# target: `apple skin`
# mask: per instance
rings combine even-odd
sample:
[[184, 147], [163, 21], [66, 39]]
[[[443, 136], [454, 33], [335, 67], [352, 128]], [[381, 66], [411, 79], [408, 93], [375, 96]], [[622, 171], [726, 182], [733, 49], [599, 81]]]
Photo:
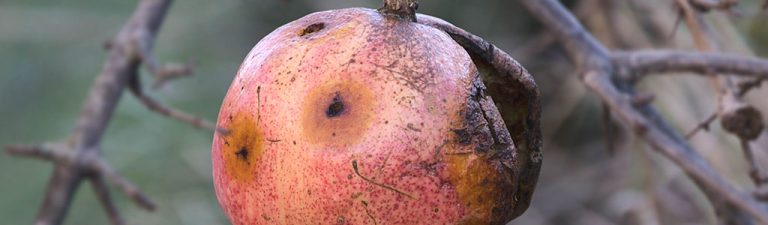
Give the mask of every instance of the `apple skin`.
[[213, 175], [216, 195], [223, 210], [233, 224], [502, 224], [513, 218], [515, 180], [507, 161], [514, 152], [509, 148], [497, 149], [498, 135], [509, 137], [501, 121], [487, 121], [487, 114], [498, 114], [489, 97], [483, 95], [484, 88], [470, 55], [446, 34], [432, 27], [384, 16], [373, 9], [351, 8], [314, 13], [280, 27], [261, 40], [245, 58], [223, 102], [218, 119], [218, 126], [228, 131], [214, 134], [212, 150]]

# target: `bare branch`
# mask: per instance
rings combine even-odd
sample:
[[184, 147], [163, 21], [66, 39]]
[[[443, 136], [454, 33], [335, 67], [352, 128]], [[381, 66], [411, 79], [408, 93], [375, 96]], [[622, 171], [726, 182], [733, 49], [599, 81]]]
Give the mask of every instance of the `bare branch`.
[[194, 63], [190, 62], [183, 64], [175, 63], [171, 63], [161, 66], [160, 67], [152, 51], [151, 40], [152, 36], [148, 36], [141, 34], [142, 39], [137, 39], [134, 43], [138, 52], [139, 57], [149, 71], [155, 78], [154, 82], [152, 86], [155, 89], [159, 88], [167, 82], [173, 79], [189, 76], [191, 75], [195, 67]]
[[739, 89], [738, 95], [743, 97], [746, 93], [755, 88], [759, 88], [762, 84], [764, 82], [768, 80], [768, 77], [763, 77], [755, 79], [743, 81], [737, 84], [740, 90]]
[[119, 214], [111, 198], [106, 181], [110, 181], [124, 192], [140, 207], [149, 210], [154, 210], [155, 205], [130, 182], [115, 172], [101, 156], [99, 144], [122, 94], [132, 77], [136, 76], [143, 58], [151, 58], [146, 62], [151, 62], [150, 69], [154, 74], [173, 74], [167, 76], [172, 77], [188, 72], [187, 67], [177, 66], [169, 69], [157, 68], [150, 55], [144, 54], [150, 51], [159, 28], [171, 4], [171, 0], [141, 0], [131, 17], [115, 37], [105, 45], [109, 51], [108, 56], [85, 101], [74, 129], [66, 143], [43, 145], [15, 145], [7, 146], [7, 152], [12, 155], [35, 157], [53, 162], [55, 166], [42, 203], [34, 223], [40, 225], [53, 225], [62, 223], [71, 203], [73, 195], [84, 179], [90, 179], [94, 190], [110, 218], [112, 224], [125, 224], [124, 220]]
[[134, 96], [145, 106], [150, 110], [165, 116], [191, 125], [197, 128], [202, 128], [214, 131], [217, 127], [213, 123], [192, 115], [163, 105], [156, 100], [145, 94], [142, 90], [138, 75], [137, 75], [130, 78], [129, 85], [129, 89]]
[[640, 107], [633, 105], [631, 101], [634, 91], [630, 84], [614, 79], [616, 69], [627, 68], [622, 65], [618, 65], [614, 69], [615, 61], [607, 49], [594, 39], [560, 3], [554, 0], [521, 0], [525, 7], [557, 36], [574, 62], [584, 71], [582, 77], [587, 86], [599, 96], [609, 107], [614, 114], [633, 128], [635, 134], [643, 138], [651, 147], [671, 160], [683, 169], [703, 190], [717, 208], [725, 208], [732, 207], [746, 213], [761, 223], [768, 224], [768, 211], [749, 196], [730, 185], [723, 176], [716, 172], [709, 163], [688, 145], [685, 140], [675, 133], [650, 105]]
[[184, 63], [186, 64], [173, 63], [167, 64], [161, 68], [153, 72], [155, 79], [154, 84], [153, 82], [152, 88], [157, 89], [163, 86], [167, 82], [174, 79], [183, 77], [190, 76], [195, 67], [195, 64], [191, 62]]
[[87, 168], [95, 174], [94, 176], [99, 176], [99, 179], [108, 180], [114, 185], [121, 189], [135, 204], [144, 209], [150, 211], [155, 211], [156, 205], [133, 184], [113, 170], [111, 166], [104, 159], [97, 157], [91, 157], [87, 161]]
[[10, 154], [15, 156], [19, 156], [30, 157], [53, 162], [62, 161], [70, 161], [73, 157], [70, 150], [64, 150], [57, 148], [53, 148], [47, 145], [7, 145], [6, 148], [6, 152]]
[[742, 139], [740, 141], [744, 156], [749, 166], [749, 174], [755, 185], [758, 186], [768, 184], [768, 176], [762, 174], [757, 162], [754, 157], [753, 151], [748, 141]]
[[653, 75], [663, 73], [675, 73], [688, 72], [702, 75], [712, 72], [719, 74], [729, 74], [747, 77], [754, 77], [764, 79], [768, 78], [768, 59], [725, 54], [689, 52], [669, 50], [646, 50], [644, 51], [618, 52], [612, 54], [612, 58], [620, 75], [624, 78], [630, 80], [638, 80], [647, 75]]
[[709, 10], [713, 9], [722, 10], [726, 10], [730, 9], [738, 4], [738, 0], [691, 0], [691, 5], [701, 10]]
[[99, 176], [95, 176], [91, 178], [91, 184], [93, 189], [99, 200], [106, 212], [112, 224], [117, 225], [121, 225], [125, 224], [125, 220], [121, 216], [110, 195], [109, 188], [105, 181]]
[[709, 129], [709, 125], [717, 118], [717, 114], [716, 112], [709, 115], [705, 120], [701, 122], [693, 129], [687, 133], [686, 133], [685, 137], [686, 139], [690, 139], [701, 130], [708, 131]]

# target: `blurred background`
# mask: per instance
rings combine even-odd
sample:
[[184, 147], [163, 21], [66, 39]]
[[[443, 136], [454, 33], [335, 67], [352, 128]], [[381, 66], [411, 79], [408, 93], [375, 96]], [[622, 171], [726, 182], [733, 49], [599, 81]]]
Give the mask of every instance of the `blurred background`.
[[[510, 224], [715, 224], [715, 218], [705, 198], [676, 167], [635, 138], [621, 124], [605, 122], [599, 100], [585, 89], [576, 76], [577, 71], [552, 39], [515, 1], [497, 0], [472, 1], [450, 0], [422, 0], [418, 11], [440, 17], [489, 40], [521, 61], [535, 77], [543, 94], [544, 166], [531, 209]], [[66, 138], [72, 128], [86, 94], [106, 57], [102, 45], [117, 32], [134, 9], [135, 1], [97, 0], [44, 1], [40, 0], [1, 0], [0, 5], [0, 145], [16, 143], [35, 143]], [[276, 27], [316, 11], [349, 7], [380, 7], [379, 0], [185, 0], [174, 2], [157, 39], [155, 51], [160, 62], [197, 62], [194, 76], [177, 80], [148, 94], [167, 104], [211, 120], [216, 118], [220, 103], [242, 59], [258, 41]], [[228, 224], [217, 203], [213, 192], [209, 154], [212, 134], [150, 112], [130, 95], [124, 95], [103, 140], [104, 155], [120, 173], [135, 183], [158, 204], [158, 211], [150, 213], [138, 209], [120, 192], [112, 192], [128, 224], [199, 225]], [[671, 0], [572, 0], [564, 1], [597, 37], [612, 49], [636, 49], [659, 48], [693, 49], [691, 38], [682, 23], [675, 32], [676, 12]], [[41, 201], [52, 167], [50, 163], [0, 154], [0, 225], [31, 224]], [[687, 132], [714, 111], [716, 99], [707, 79], [697, 76], [655, 76], [640, 83], [640, 90], [657, 95], [654, 103], [680, 132]], [[711, 12], [705, 17], [712, 25], [724, 51], [748, 55], [768, 55], [768, 12], [759, 10], [760, 0], [744, 1], [732, 12]], [[710, 131], [697, 134], [691, 141], [696, 148], [736, 185], [744, 189], [753, 188], [736, 138], [724, 134], [716, 121]], [[108, 224], [106, 216], [88, 184], [80, 186], [65, 224]], [[763, 134], [755, 144], [758, 160], [768, 169], [768, 135]], [[767, 87], [747, 95], [764, 112], [768, 112]], [[614, 128], [610, 136], [616, 147], [606, 148], [606, 125]], [[142, 70], [145, 83], [152, 81]]]

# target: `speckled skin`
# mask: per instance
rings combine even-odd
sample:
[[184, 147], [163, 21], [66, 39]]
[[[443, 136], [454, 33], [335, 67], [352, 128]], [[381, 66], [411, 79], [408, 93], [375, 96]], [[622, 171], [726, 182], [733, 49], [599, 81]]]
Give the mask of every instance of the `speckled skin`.
[[502, 224], [511, 219], [505, 210], [509, 208], [506, 189], [514, 182], [505, 168], [478, 150], [477, 140], [461, 135], [471, 127], [485, 124], [467, 124], [468, 102], [477, 90], [478, 73], [468, 54], [445, 33], [423, 25], [382, 16], [376, 10], [356, 8], [314, 13], [279, 28], [260, 41], [246, 57], [225, 98], [218, 119], [218, 126], [230, 130], [226, 133], [217, 132], [213, 139], [212, 156], [216, 196], [232, 224]]

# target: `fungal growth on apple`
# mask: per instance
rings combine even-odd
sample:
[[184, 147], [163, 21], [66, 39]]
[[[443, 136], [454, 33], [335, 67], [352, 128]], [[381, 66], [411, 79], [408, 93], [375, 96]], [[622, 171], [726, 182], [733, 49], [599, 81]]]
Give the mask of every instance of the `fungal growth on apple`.
[[491, 45], [465, 51], [470, 41], [443, 29], [450, 24], [433, 17], [415, 14], [417, 3], [413, 0], [386, 0], [383, 9], [350, 8], [314, 13], [282, 26], [261, 40], [245, 58], [222, 104], [217, 125], [227, 131], [215, 133], [212, 148], [213, 171], [216, 197], [232, 224], [504, 224], [518, 216], [528, 207], [541, 163], [538, 94], [532, 79], [523, 69], [513, 74], [498, 70], [491, 57], [477, 54]]

